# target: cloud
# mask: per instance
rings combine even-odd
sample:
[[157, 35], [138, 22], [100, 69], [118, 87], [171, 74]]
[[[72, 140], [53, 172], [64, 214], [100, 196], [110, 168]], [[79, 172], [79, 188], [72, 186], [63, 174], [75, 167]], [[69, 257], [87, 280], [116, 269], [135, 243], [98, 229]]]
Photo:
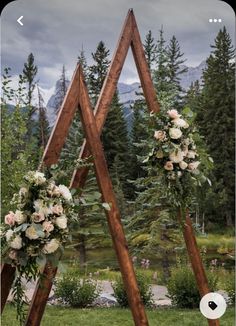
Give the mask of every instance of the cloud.
[[[20, 73], [29, 53], [33, 51], [39, 70], [38, 77], [43, 86], [49, 88], [53, 86], [58, 78], [63, 63], [70, 74], [74, 70], [79, 52], [83, 46], [88, 57], [88, 63], [91, 63], [91, 52], [94, 52], [99, 41], [103, 40], [113, 54], [124, 19], [129, 8], [133, 8], [143, 41], [146, 34], [151, 28], [156, 39], [162, 24], [164, 29], [164, 34], [167, 42], [174, 33], [180, 43], [182, 51], [188, 59], [187, 64], [194, 66], [198, 64], [209, 55], [210, 47], [220, 27], [225, 24], [229, 32], [234, 36], [234, 23], [235, 19], [233, 10], [223, 1], [209, 0], [190, 1], [186, 0], [119, 0], [49, 0], [19, 0], [9, 4], [2, 13], [2, 66], [11, 66], [14, 74]], [[138, 79], [132, 56], [128, 55], [121, 77], [122, 81]], [[215, 23], [209, 23], [209, 18], [222, 18], [222, 25]], [[16, 21], [22, 14], [24, 16], [23, 20], [24, 26], [20, 26]]]

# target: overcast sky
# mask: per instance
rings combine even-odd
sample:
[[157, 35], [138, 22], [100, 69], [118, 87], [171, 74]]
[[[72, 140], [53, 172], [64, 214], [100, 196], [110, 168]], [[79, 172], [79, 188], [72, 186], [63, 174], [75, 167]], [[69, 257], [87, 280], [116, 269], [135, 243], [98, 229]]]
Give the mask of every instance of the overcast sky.
[[[60, 75], [62, 64], [66, 66], [68, 77], [70, 77], [75, 67], [80, 49], [84, 48], [89, 63], [91, 63], [91, 52], [94, 52], [99, 41], [103, 40], [113, 54], [126, 14], [129, 8], [133, 8], [141, 35], [143, 41], [147, 32], [151, 29], [156, 39], [162, 24], [164, 31], [164, 37], [168, 41], [172, 35], [176, 36], [187, 59], [186, 64], [190, 66], [196, 66], [210, 54], [210, 44], [214, 43], [215, 36], [224, 24], [234, 40], [235, 24], [235, 16], [233, 10], [227, 3], [217, 0], [83, 0], [18, 0], [11, 3], [3, 10], [1, 22], [2, 32], [2, 67], [11, 66], [13, 75], [22, 72], [22, 67], [29, 53], [33, 52], [39, 71], [38, 77], [40, 84], [43, 88], [49, 88], [53, 86]], [[131, 83], [138, 80], [138, 75], [130, 52], [123, 69], [120, 81]], [[223, 23], [209, 23], [209, 18], [221, 18]], [[24, 16], [22, 21], [25, 26], [20, 26], [16, 21], [20, 16]]]

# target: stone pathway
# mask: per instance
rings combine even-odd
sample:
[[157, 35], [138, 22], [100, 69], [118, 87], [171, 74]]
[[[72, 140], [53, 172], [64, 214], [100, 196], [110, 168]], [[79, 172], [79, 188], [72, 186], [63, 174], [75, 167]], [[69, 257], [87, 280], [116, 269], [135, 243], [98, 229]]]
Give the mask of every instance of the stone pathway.
[[[152, 285], [152, 289], [154, 302], [156, 306], [167, 306], [171, 305], [171, 301], [170, 300], [166, 295], [168, 294], [167, 289], [165, 286]], [[111, 282], [107, 280], [102, 280], [104, 281], [98, 281], [98, 284], [101, 290], [101, 292], [99, 296], [99, 298], [103, 299], [103, 301], [109, 301], [111, 305], [112, 303], [115, 304], [116, 300], [113, 295], [114, 293], [112, 287]], [[30, 282], [26, 284], [23, 285], [26, 287], [26, 295], [30, 303], [34, 292], [35, 286], [35, 282]], [[52, 301], [54, 294], [54, 289], [52, 289], [49, 296], [49, 302]], [[8, 302], [12, 300], [12, 295], [10, 294], [8, 298]]]
[[[110, 306], [115, 305], [117, 301], [116, 300], [113, 295], [114, 295], [113, 288], [112, 290], [111, 282], [107, 280], [99, 280], [98, 284], [101, 290], [101, 292], [98, 299], [96, 300], [95, 305], [104, 306]], [[153, 298], [155, 306], [160, 307], [162, 307], [171, 306], [171, 300], [167, 297], [168, 293], [167, 289], [165, 286], [155, 285], [151, 285], [152, 290], [153, 294]], [[30, 303], [34, 292], [35, 285], [35, 282], [31, 282], [27, 284], [25, 282], [26, 290], [26, 295]], [[51, 304], [56, 304], [56, 302], [54, 298], [54, 289], [52, 289], [50, 293], [48, 303]], [[226, 292], [222, 290], [216, 291], [221, 294], [226, 300], [227, 301], [228, 300], [228, 296]], [[8, 298], [8, 302], [12, 300], [12, 295], [10, 294]]]

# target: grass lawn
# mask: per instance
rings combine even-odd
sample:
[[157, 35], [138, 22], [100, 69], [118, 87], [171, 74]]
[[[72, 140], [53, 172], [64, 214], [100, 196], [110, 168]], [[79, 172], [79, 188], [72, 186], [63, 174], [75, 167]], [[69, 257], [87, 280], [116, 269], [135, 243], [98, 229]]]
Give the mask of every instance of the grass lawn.
[[[48, 306], [44, 315], [41, 326], [50, 326], [54, 325], [59, 326], [132, 326], [134, 325], [129, 309], [111, 308], [107, 308], [77, 309], [56, 307]], [[150, 326], [191, 326], [208, 325], [206, 319], [201, 314], [199, 310], [187, 310], [175, 309], [165, 309], [147, 310], [148, 317]], [[2, 326], [17, 326], [17, 322], [15, 318], [15, 309], [9, 305], [7, 305], [2, 316]], [[225, 314], [221, 319], [220, 326], [234, 326], [234, 308], [228, 308]]]

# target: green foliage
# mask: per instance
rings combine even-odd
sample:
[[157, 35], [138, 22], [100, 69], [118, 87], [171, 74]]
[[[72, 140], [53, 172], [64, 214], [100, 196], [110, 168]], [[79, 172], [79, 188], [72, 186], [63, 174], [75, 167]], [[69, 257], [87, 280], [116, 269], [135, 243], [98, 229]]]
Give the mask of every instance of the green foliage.
[[[180, 308], [188, 308], [192, 309], [198, 307], [201, 298], [198, 290], [196, 282], [195, 277], [190, 267], [186, 266], [181, 266], [178, 268], [172, 270], [171, 276], [169, 280], [167, 285], [169, 296], [173, 304]], [[216, 290], [217, 280], [216, 276], [212, 273], [207, 273], [210, 291], [213, 292]]]
[[99, 291], [98, 287], [96, 283], [90, 279], [80, 279], [75, 275], [67, 273], [63, 277], [63, 278], [57, 281], [56, 284], [55, 296], [63, 301], [62, 302], [71, 306], [74, 307], [84, 308], [93, 303], [95, 299], [99, 296]]
[[[153, 303], [153, 296], [150, 285], [149, 285], [147, 280], [145, 276], [140, 273], [136, 273], [136, 276], [139, 289], [142, 300], [144, 305], [148, 307], [152, 305]], [[114, 292], [114, 296], [121, 307], [129, 307], [127, 295], [123, 284], [122, 278], [121, 277], [117, 279], [117, 281], [112, 284], [113, 290]]]
[[229, 277], [227, 281], [226, 282], [226, 290], [228, 294], [229, 298], [229, 303], [233, 305], [235, 305], [235, 276], [233, 272]]
[[219, 31], [215, 40], [215, 44], [211, 46], [212, 50], [210, 55], [207, 60], [207, 66], [203, 74], [203, 88], [199, 100], [200, 106], [197, 112], [196, 120], [199, 126], [201, 134], [204, 135], [208, 151], [214, 161], [214, 167], [212, 174], [213, 192], [207, 193], [209, 208], [207, 214], [212, 222], [217, 220], [222, 224], [232, 225], [234, 214], [234, 185], [235, 181], [234, 166], [234, 131], [235, 82], [235, 58], [233, 46], [230, 36], [225, 27]]
[[[24, 105], [24, 80], [20, 74], [19, 79], [19, 84], [17, 90], [12, 89], [10, 85], [11, 82], [10, 69], [6, 68], [3, 78], [4, 79], [2, 92], [1, 115], [1, 133], [2, 138], [1, 145], [1, 178], [2, 190], [1, 194], [2, 198], [2, 214], [5, 215], [10, 208], [10, 202], [14, 193], [17, 191], [25, 173], [34, 166], [34, 159], [32, 156], [32, 145], [24, 140], [27, 138], [27, 121], [28, 117], [27, 112], [22, 105]], [[16, 97], [18, 104], [14, 106], [7, 105], [7, 101], [15, 99]]]

